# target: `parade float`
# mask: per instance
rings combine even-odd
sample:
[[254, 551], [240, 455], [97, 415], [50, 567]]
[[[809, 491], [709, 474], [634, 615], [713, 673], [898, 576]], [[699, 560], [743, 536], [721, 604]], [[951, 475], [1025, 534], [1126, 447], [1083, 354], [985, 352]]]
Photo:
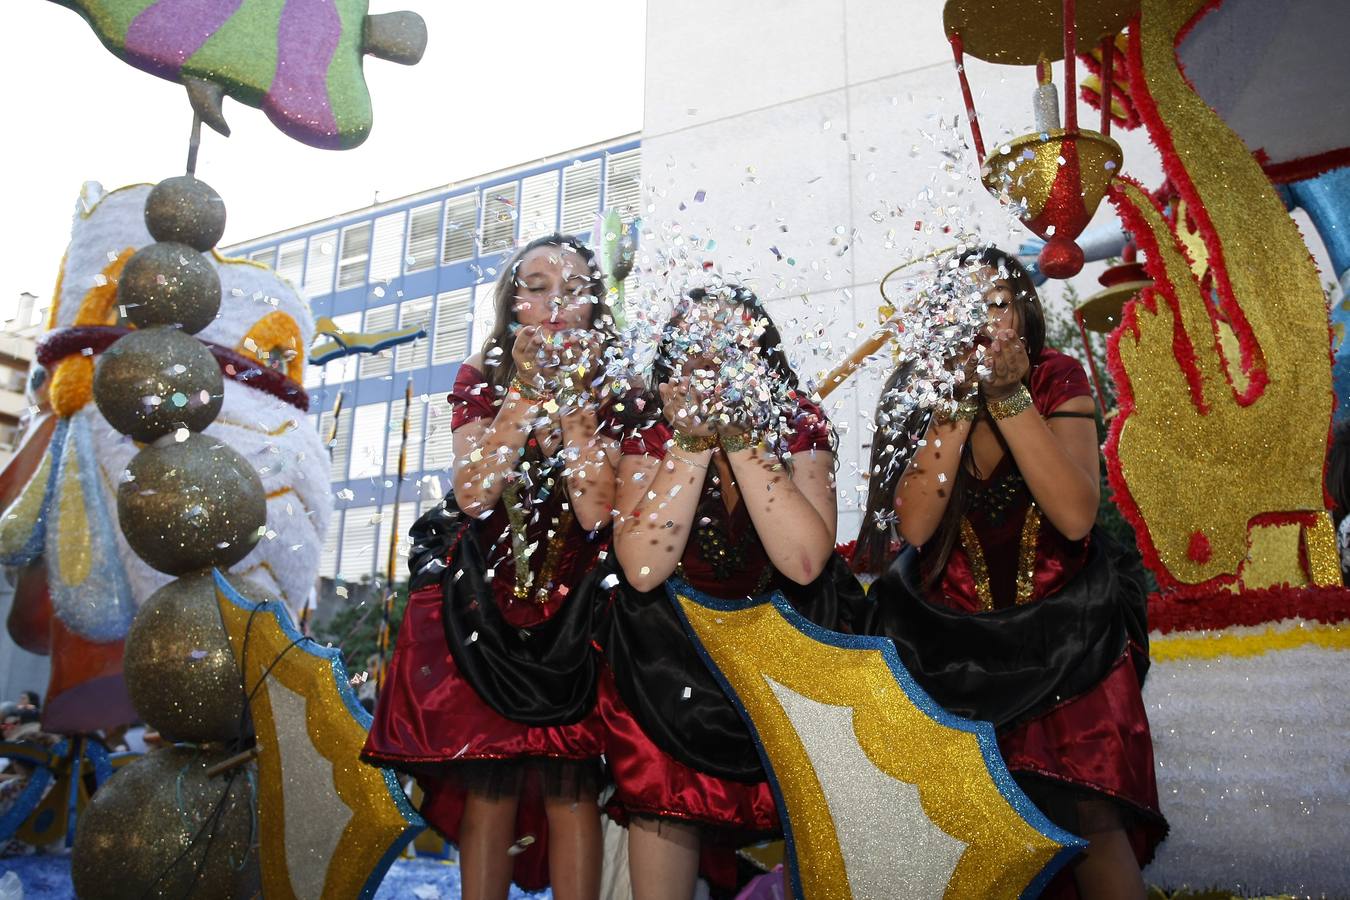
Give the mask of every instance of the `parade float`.
[[[410, 65], [419, 59], [427, 37], [420, 18], [407, 12], [368, 17], [364, 0], [327, 6], [291, 5], [270, 20], [253, 5], [212, 12], [194, 4], [72, 3], [110, 50], [136, 67], [184, 85], [194, 112], [186, 175], [107, 192], [91, 182], [81, 194], [29, 387], [39, 412], [3, 480], [2, 560], [20, 571], [10, 632], [20, 645], [53, 656], [45, 730], [68, 735], [0, 825], [73, 842], [72, 879], [80, 897], [299, 897], [367, 897], [421, 824], [393, 774], [357, 762], [369, 717], [357, 702], [338, 651], [317, 646], [294, 626], [310, 602], [331, 507], [326, 448], [308, 421], [303, 375], [316, 328], [307, 304], [290, 284], [264, 265], [222, 257], [214, 248], [225, 228], [224, 200], [194, 175], [201, 123], [229, 134], [220, 104], [226, 95], [260, 108], [288, 135], [318, 148], [343, 149], [360, 144], [372, 125], [361, 60], [367, 52]], [[112, 771], [112, 762], [88, 734], [115, 730], [142, 721], [173, 743]], [[42, 797], [54, 774], [63, 781]]]
[[[1256, 0], [950, 2], [946, 24], [959, 54], [1026, 68], [1038, 125], [1022, 139], [983, 147], [971, 90], [961, 85], [987, 183], [1040, 238], [1041, 272], [1065, 278], [1095, 255], [1081, 236], [1099, 202], [1112, 202], [1140, 255], [1081, 310], [1080, 322], [1110, 335], [1111, 372], [1120, 402], [1106, 449], [1111, 485], [1160, 588], [1150, 601], [1152, 670], [1146, 688], [1165, 810], [1174, 828], [1146, 878], [1167, 891], [1348, 893], [1341, 843], [1350, 829], [1343, 735], [1350, 713], [1335, 683], [1350, 635], [1323, 481], [1328, 433], [1337, 397], [1330, 340], [1347, 310], [1328, 312], [1319, 275], [1286, 209], [1308, 210], [1343, 281], [1350, 262], [1343, 236], [1350, 134], [1296, 87], [1333, 82], [1341, 64], [1318, 53], [1341, 18], [1328, 2], [1297, 4], [1275, 22]], [[33, 399], [45, 409], [3, 483], [5, 561], [24, 567], [16, 638], [54, 654], [53, 700], [109, 721], [68, 726], [74, 732], [141, 718], [190, 744], [154, 752], [83, 803], [73, 869], [81, 896], [251, 896], [365, 896], [419, 824], [391, 775], [356, 763], [365, 725], [339, 657], [304, 639], [292, 621], [312, 584], [328, 491], [322, 465], [306, 487], [300, 473], [322, 461], [322, 443], [298, 422], [299, 374], [315, 327], [292, 289], [264, 268], [214, 255], [223, 203], [191, 177], [107, 193], [90, 187], [77, 217]], [[887, 642], [823, 633], [774, 599], [732, 604], [680, 591], [672, 598], [718, 679], [757, 733], [788, 824], [787, 858], [798, 897], [1032, 896], [1081, 843], [1048, 823], [1008, 778], [990, 727], [949, 715], [912, 682]], [[361, 50], [411, 62], [418, 38], [348, 1], [321, 22], [262, 32], [248, 8], [186, 30], [182, 18], [143, 16], [145, 3], [76, 4], [111, 50], [136, 66], [185, 84], [199, 119], [223, 130], [223, 96], [260, 106], [287, 133], [317, 147], [352, 147], [369, 128], [369, 100], [359, 79]], [[1111, 127], [1145, 127], [1164, 160], [1167, 183], [1149, 188], [1127, 178], [1130, 164], [1110, 138]], [[1097, 132], [1078, 126], [1076, 64], [1092, 69], [1083, 90], [1103, 113]], [[275, 79], [277, 60], [310, 46], [328, 47], [334, 67], [297, 65]], [[407, 336], [348, 336], [326, 325], [327, 356]], [[84, 766], [106, 781], [110, 762], [64, 749], [71, 786]], [[267, 421], [267, 438], [226, 432], [244, 414]], [[1049, 71], [1057, 59], [1067, 63], [1061, 124]], [[291, 463], [272, 469], [252, 457], [279, 446]], [[309, 548], [271, 560], [268, 545]], [[1236, 72], [1229, 57], [1264, 61]]]
[[[1342, 844], [1350, 828], [1350, 793], [1343, 740], [1350, 710], [1338, 683], [1350, 644], [1350, 592], [1342, 587], [1336, 537], [1323, 484], [1335, 391], [1330, 336], [1343, 337], [1343, 303], [1330, 313], [1316, 264], [1287, 208], [1303, 206], [1326, 242], [1338, 280], [1343, 276], [1350, 132], [1343, 116], [1327, 116], [1315, 87], [1345, 78], [1344, 55], [1329, 34], [1343, 33], [1343, 10], [1315, 1], [1279, 9], [1247, 0], [1066, 0], [948, 0], [944, 18], [983, 182], [1041, 240], [1031, 244], [1042, 276], [1071, 278], [1086, 261], [1079, 239], [1102, 200], [1109, 200], [1122, 221], [1087, 235], [1092, 259], [1125, 254], [1075, 316], [1081, 327], [1109, 335], [1109, 361], [1119, 408], [1110, 412], [1106, 459], [1113, 499], [1130, 523], [1158, 589], [1149, 599], [1151, 669], [1144, 691], [1156, 749], [1158, 789], [1172, 831], [1144, 877], [1165, 894], [1338, 896], [1350, 891]], [[733, 604], [681, 594], [674, 598], [712, 667], [759, 738], [788, 823], [787, 861], [797, 897], [967, 896], [959, 853], [946, 857], [922, 834], [939, 806], [924, 795], [930, 772], [901, 772], [875, 736], [904, 732], [896, 720], [880, 732], [875, 721], [907, 706], [899, 698], [878, 712], [858, 683], [900, 684], [919, 710], [927, 704], [897, 664], [887, 679], [885, 648], [814, 629], [778, 600]], [[1027, 70], [1035, 130], [986, 147], [964, 56]], [[908, 864], [893, 856], [885, 870], [858, 835], [880, 827], [877, 807], [850, 800], [841, 786], [877, 770], [919, 791], [907, 825], [886, 821], [897, 846], [924, 846]], [[1130, 162], [1109, 134], [1113, 127], [1143, 126], [1162, 158], [1166, 182], [1151, 189], [1128, 177]], [[910, 325], [888, 301], [879, 332], [819, 383], [826, 395]], [[1091, 70], [1081, 94], [1101, 112], [1098, 131], [1078, 122], [1079, 65]], [[1064, 98], [1062, 118], [1050, 64], [1062, 60]], [[839, 654], [842, 647], [876, 655], [867, 668]], [[773, 646], [771, 654], [745, 653], [750, 646]]]

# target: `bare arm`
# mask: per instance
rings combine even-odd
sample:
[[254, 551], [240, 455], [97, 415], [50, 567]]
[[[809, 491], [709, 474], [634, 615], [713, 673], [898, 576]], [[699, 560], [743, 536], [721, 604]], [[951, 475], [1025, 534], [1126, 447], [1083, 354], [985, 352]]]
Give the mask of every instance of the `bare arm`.
[[672, 448], [663, 461], [648, 455], [623, 455], [618, 466], [617, 502], [620, 513], [614, 536], [616, 554], [628, 581], [636, 589], [646, 591], [658, 587], [674, 572], [688, 542], [712, 451], [708, 450], [697, 453]]
[[[1088, 535], [1096, 519], [1100, 498], [1100, 476], [1096, 426], [1094, 419], [1068, 418], [1042, 419], [1034, 407], [996, 422], [1036, 503], [1054, 526], [1069, 539], [1078, 540]], [[1091, 413], [1094, 406], [1090, 398], [1080, 396], [1067, 401], [1059, 407], [1059, 411]]]
[[827, 451], [794, 453], [791, 469], [761, 445], [730, 453], [728, 457], [739, 491], [759, 537], [775, 569], [798, 584], [809, 584], [819, 576], [834, 549], [837, 518], [837, 505], [833, 473], [834, 454]]
[[454, 461], [452, 471], [455, 500], [463, 513], [480, 518], [494, 507], [504, 488], [506, 477], [515, 470], [530, 429], [530, 403], [509, 392], [496, 417], [491, 420], [483, 419], [465, 424], [453, 432]]
[[[1099, 456], [1094, 419], [1062, 418], [1046, 422], [1029, 402], [1023, 411], [993, 422], [1005, 439], [1021, 474], [1038, 505], [1056, 528], [1070, 540], [1082, 539], [1090, 532], [1098, 511], [1100, 488]], [[1022, 380], [1030, 368], [1025, 345], [1013, 331], [1005, 329], [996, 334], [990, 346], [988, 356], [990, 370], [980, 386], [988, 406], [1025, 390]], [[1057, 411], [1091, 413], [1094, 407], [1089, 397], [1076, 397], [1060, 405]]]
[[604, 527], [612, 521], [616, 494], [615, 462], [619, 454], [616, 441], [600, 431], [594, 410], [583, 407], [563, 412], [559, 417], [564, 443], [565, 469], [570, 500], [576, 520], [581, 527], [589, 531]]
[[[467, 423], [454, 430], [452, 438], [454, 459], [452, 465], [453, 493], [460, 510], [471, 517], [481, 517], [494, 507], [504, 488], [506, 476], [514, 471], [529, 434], [535, 414], [531, 412], [531, 404], [514, 391], [508, 391], [495, 417]], [[481, 359], [477, 355], [465, 363], [476, 368], [481, 368]]]

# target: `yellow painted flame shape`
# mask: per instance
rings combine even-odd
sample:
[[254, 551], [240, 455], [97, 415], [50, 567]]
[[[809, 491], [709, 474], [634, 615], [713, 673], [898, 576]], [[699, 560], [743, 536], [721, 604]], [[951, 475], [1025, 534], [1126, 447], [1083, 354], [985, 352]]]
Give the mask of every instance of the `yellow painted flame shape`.
[[[1134, 41], [1142, 64], [1131, 88], [1134, 96], [1157, 111], [1145, 119], [1188, 209], [1174, 229], [1139, 186], [1119, 181], [1113, 198], [1151, 260], [1157, 289], [1136, 303], [1111, 350], [1127, 376], [1134, 407], [1122, 416], [1116, 452], [1109, 461], [1147, 526], [1147, 537], [1170, 578], [1184, 585], [1237, 580], [1249, 555], [1257, 558], [1260, 517], [1305, 517], [1302, 540], [1285, 541], [1280, 555], [1307, 553], [1316, 584], [1339, 578], [1328, 563], [1336, 549], [1323, 504], [1322, 473], [1332, 400], [1327, 310], [1317, 273], [1303, 240], [1259, 164], [1237, 136], [1188, 85], [1177, 65], [1174, 38], [1204, 4], [1204, 0], [1144, 0]], [[1292, 557], [1266, 566], [1298, 577], [1304, 568]], [[1193, 267], [1207, 272], [1220, 302], [1211, 304], [1209, 289], [1198, 281]], [[1223, 338], [1230, 327], [1237, 341]], [[1235, 343], [1245, 349], [1233, 359]]]

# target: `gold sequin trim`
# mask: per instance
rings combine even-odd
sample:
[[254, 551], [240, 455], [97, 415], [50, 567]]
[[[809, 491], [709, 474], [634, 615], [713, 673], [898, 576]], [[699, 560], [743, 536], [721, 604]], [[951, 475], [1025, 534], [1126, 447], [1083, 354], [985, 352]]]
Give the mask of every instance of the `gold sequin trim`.
[[[1016, 588], [1016, 604], [1021, 605], [1031, 601], [1034, 590], [1035, 561], [1041, 523], [1041, 515], [1038, 507], [1033, 503], [1028, 509], [1023, 525], [1019, 547], [1019, 559]], [[981, 611], [992, 611], [994, 607], [991, 585], [986, 560], [978, 537], [968, 518], [962, 518], [961, 523], [961, 542], [968, 558]]]
[[1024, 522], [1020, 541], [1016, 604], [1021, 605], [1031, 601], [1034, 589], [1035, 560], [1041, 523], [1041, 515], [1038, 507], [1034, 503], [1029, 506]]
[[969, 560], [981, 611], [991, 611], [994, 607], [989, 577], [985, 558], [977, 535], [968, 518], [962, 518], [961, 523], [961, 532], [962, 544]]
[[[543, 564], [536, 579], [530, 567], [527, 540], [527, 515], [520, 499], [520, 481], [511, 481], [503, 492], [512, 534], [512, 546], [516, 577], [513, 592], [514, 598], [521, 601], [530, 600], [540, 605], [547, 604], [549, 597], [549, 588], [554, 576], [564, 544], [568, 537], [573, 520], [573, 514], [570, 507], [565, 507], [555, 519], [553, 532], [547, 542]], [[537, 589], [531, 590], [537, 584]]]

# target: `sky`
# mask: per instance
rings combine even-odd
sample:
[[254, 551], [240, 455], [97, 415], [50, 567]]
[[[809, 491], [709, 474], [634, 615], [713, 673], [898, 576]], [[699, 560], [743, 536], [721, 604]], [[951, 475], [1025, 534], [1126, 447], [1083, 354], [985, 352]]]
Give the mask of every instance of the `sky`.
[[[371, 13], [412, 8], [426, 19], [430, 39], [422, 62], [411, 68], [367, 56], [364, 69], [374, 105], [374, 127], [362, 146], [341, 152], [310, 148], [280, 133], [260, 111], [227, 99], [223, 108], [233, 133], [228, 139], [204, 128], [197, 174], [224, 197], [228, 219], [222, 246], [325, 217], [639, 131], [642, 127], [645, 3], [634, 0], [451, 2], [444, 0], [371, 0]], [[20, 291], [38, 294], [41, 307], [51, 292], [82, 183], [93, 179], [108, 189], [183, 173], [192, 116], [183, 87], [128, 66], [106, 50], [80, 15], [46, 0], [5, 0], [0, 26], [9, 38], [0, 60], [0, 126], [7, 135], [3, 213], [0, 217], [0, 323], [10, 318]]]

